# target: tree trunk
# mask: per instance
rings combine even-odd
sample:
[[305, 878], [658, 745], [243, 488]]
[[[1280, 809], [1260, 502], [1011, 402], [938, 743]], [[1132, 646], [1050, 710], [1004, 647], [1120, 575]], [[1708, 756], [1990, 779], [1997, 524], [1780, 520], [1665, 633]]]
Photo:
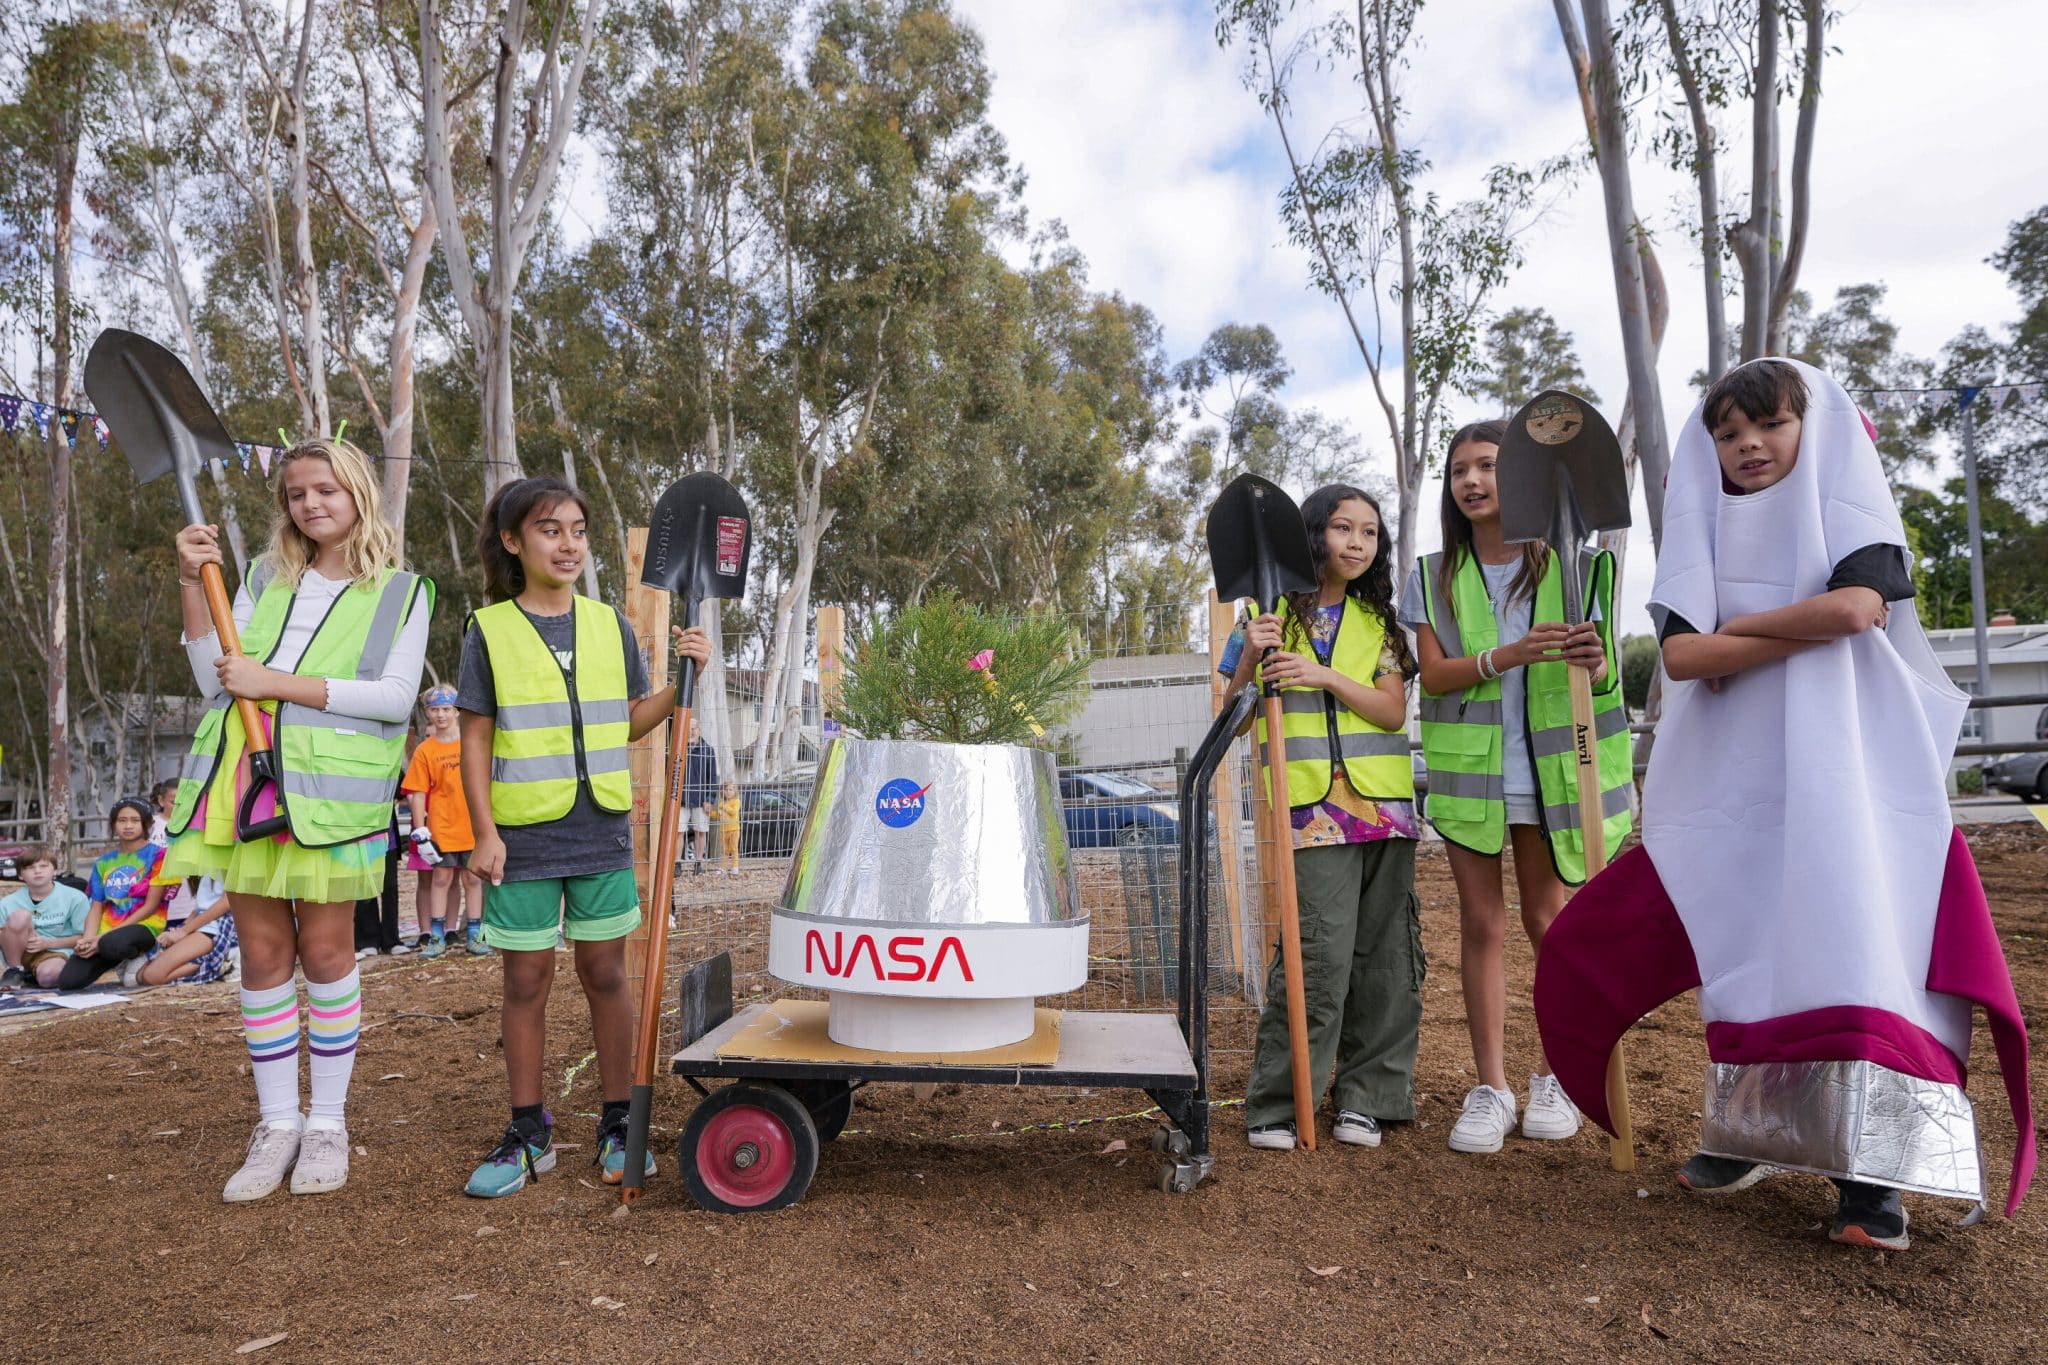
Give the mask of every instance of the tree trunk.
[[1820, 90], [1820, 71], [1825, 49], [1825, 10], [1822, 0], [1803, 0], [1803, 18], [1806, 26], [1804, 59], [1791, 174], [1791, 218], [1784, 237], [1783, 255], [1773, 272], [1767, 340], [1768, 354], [1782, 355], [1787, 347], [1786, 320], [1799, 275], [1811, 219], [1811, 169]]
[[305, 357], [305, 381], [311, 406], [313, 429], [301, 437], [326, 437], [333, 432], [326, 376], [327, 367], [325, 317], [312, 241], [310, 160], [305, 109], [309, 94], [312, 44], [318, 5], [306, 0], [293, 79], [288, 93], [289, 129], [287, 141], [290, 153], [294, 259], [292, 279], [300, 310], [301, 336]]
[[[50, 509], [47, 689], [48, 777], [43, 805], [45, 842], [55, 850], [59, 871], [71, 871], [71, 786], [69, 660], [71, 497], [71, 445], [56, 412], [51, 413], [48, 430]], [[57, 409], [70, 407], [73, 200], [79, 151], [77, 128], [64, 112], [50, 114], [52, 144], [56, 153], [52, 240], [52, 400]]]
[[1636, 418], [1637, 447], [1654, 543], [1661, 547], [1664, 481], [1669, 465], [1669, 445], [1664, 423], [1640, 222], [1633, 208], [1621, 83], [1611, 40], [1612, 28], [1605, 0], [1582, 0], [1583, 37], [1566, 0], [1554, 0], [1560, 28], [1591, 122], [1588, 130], [1600, 174], [1631, 406]]
[[1676, 73], [1681, 83], [1693, 129], [1694, 144], [1693, 171], [1699, 205], [1707, 343], [1706, 375], [1710, 385], [1726, 372], [1729, 354], [1723, 264], [1724, 242], [1719, 203], [1716, 134], [1712, 127], [1693, 56], [1689, 51], [1674, 0], [1661, 0], [1660, 4]]
[[1767, 354], [1772, 293], [1772, 265], [1778, 231], [1777, 194], [1777, 102], [1778, 0], [1759, 0], [1756, 35], [1757, 57], [1753, 73], [1750, 214], [1734, 231], [1732, 240], [1743, 275], [1743, 329], [1740, 358], [1746, 362]]
[[398, 535], [398, 552], [403, 557], [412, 456], [417, 363], [415, 345], [420, 299], [437, 232], [433, 205], [429, 199], [422, 207], [420, 222], [412, 229], [398, 293], [394, 299], [394, 314], [389, 346], [390, 398], [383, 436], [384, 464], [382, 479], [382, 499], [386, 517]]

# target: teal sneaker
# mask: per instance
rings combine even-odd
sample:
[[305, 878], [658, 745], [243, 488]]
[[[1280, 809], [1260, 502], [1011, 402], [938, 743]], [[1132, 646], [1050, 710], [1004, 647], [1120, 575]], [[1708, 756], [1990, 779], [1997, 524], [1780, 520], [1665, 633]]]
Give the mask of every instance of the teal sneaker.
[[[617, 1185], [623, 1182], [626, 1158], [627, 1138], [627, 1116], [621, 1113], [612, 1122], [601, 1124], [598, 1140], [596, 1161], [601, 1169], [601, 1179], [605, 1184]], [[645, 1154], [644, 1177], [652, 1177], [656, 1172], [655, 1159], [651, 1148]]]
[[500, 1198], [523, 1190], [531, 1177], [555, 1169], [556, 1153], [552, 1143], [552, 1125], [550, 1121], [535, 1140], [527, 1137], [517, 1123], [509, 1124], [496, 1147], [471, 1176], [465, 1188], [466, 1195], [482, 1198]]
[[495, 951], [485, 941], [480, 931], [473, 930], [466, 936], [467, 950], [468, 954], [473, 957], [486, 957], [495, 955]]
[[448, 950], [445, 935], [441, 933], [435, 933], [430, 935], [419, 951], [424, 959], [433, 959], [441, 956]]

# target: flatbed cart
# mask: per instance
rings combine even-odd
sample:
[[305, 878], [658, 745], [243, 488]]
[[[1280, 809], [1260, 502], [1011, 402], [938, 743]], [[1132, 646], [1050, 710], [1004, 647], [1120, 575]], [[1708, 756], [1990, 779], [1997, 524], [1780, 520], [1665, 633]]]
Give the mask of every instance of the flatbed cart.
[[[721, 954], [681, 975], [681, 1047], [670, 1068], [704, 1097], [683, 1126], [678, 1156], [685, 1186], [701, 1208], [720, 1212], [770, 1211], [800, 1201], [815, 1175], [821, 1148], [839, 1135], [850, 1116], [854, 1089], [879, 1082], [1142, 1089], [1162, 1109], [1166, 1122], [1153, 1133], [1151, 1147], [1166, 1158], [1155, 1181], [1162, 1192], [1191, 1193], [1212, 1171], [1208, 1088], [1208, 804], [1211, 779], [1256, 703], [1257, 689], [1248, 685], [1229, 700], [1191, 759], [1180, 793], [1178, 1014], [1063, 1012], [1057, 1061], [1046, 1067], [721, 1058], [718, 1052], [770, 1007], [760, 1003], [733, 1010], [730, 955]], [[713, 1078], [734, 1082], [714, 1089], [703, 1083]]]

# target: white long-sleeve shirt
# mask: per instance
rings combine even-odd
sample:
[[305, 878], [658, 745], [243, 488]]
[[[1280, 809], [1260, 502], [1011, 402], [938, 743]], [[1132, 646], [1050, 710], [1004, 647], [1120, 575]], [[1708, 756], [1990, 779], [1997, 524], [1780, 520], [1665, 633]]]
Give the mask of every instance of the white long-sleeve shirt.
[[[381, 677], [376, 680], [332, 679], [328, 680], [326, 714], [390, 723], [405, 721], [415, 704], [424, 665], [430, 621], [422, 601], [410, 611], [397, 636]], [[286, 673], [295, 670], [333, 603], [351, 582], [331, 580], [308, 568], [303, 575], [279, 642], [267, 666]], [[210, 701], [222, 692], [214, 662], [223, 655], [216, 632], [210, 631], [201, 637], [183, 641], [201, 696]], [[245, 586], [236, 593], [233, 614], [238, 632], [246, 629], [256, 607]]]

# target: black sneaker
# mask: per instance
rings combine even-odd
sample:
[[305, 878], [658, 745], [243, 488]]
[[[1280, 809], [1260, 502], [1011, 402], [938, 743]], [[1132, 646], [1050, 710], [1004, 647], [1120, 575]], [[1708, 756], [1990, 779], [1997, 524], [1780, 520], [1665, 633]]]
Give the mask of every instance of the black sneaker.
[[1829, 1235], [1832, 1241], [1848, 1245], [1895, 1251], [1909, 1249], [1908, 1218], [1897, 1189], [1868, 1183], [1836, 1180], [1840, 1195], [1838, 1211]]
[[1248, 1129], [1247, 1138], [1252, 1147], [1265, 1150], [1291, 1151], [1298, 1145], [1295, 1125], [1291, 1121], [1258, 1126]]
[[1700, 1195], [1718, 1195], [1734, 1193], [1749, 1188], [1775, 1172], [1776, 1168], [1764, 1164], [1698, 1153], [1685, 1163], [1678, 1174], [1678, 1182], [1689, 1192]]
[[1332, 1135], [1336, 1141], [1356, 1146], [1377, 1147], [1381, 1144], [1382, 1130], [1378, 1118], [1355, 1111], [1343, 1110], [1337, 1116]]

